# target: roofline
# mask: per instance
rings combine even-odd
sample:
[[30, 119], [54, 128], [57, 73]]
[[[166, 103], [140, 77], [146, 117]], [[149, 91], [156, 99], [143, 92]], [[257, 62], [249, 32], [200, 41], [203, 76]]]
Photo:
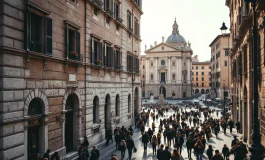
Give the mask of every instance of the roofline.
[[211, 43], [209, 46], [210, 48], [213, 44], [214, 43], [220, 38], [226, 36], [226, 37], [230, 37], [230, 33], [229, 33], [222, 35], [218, 35]]
[[211, 62], [210, 61], [206, 61], [204, 62], [192, 62], [192, 66], [194, 64], [211, 64]]

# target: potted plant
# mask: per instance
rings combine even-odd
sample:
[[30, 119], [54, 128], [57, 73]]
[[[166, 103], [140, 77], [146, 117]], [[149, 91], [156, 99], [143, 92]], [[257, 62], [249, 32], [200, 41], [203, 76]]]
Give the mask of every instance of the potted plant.
[[77, 52], [73, 51], [70, 51], [69, 58], [73, 60], [77, 60], [78, 56], [79, 56]]
[[102, 63], [100, 60], [96, 60], [95, 63], [97, 66], [101, 66], [101, 62]]

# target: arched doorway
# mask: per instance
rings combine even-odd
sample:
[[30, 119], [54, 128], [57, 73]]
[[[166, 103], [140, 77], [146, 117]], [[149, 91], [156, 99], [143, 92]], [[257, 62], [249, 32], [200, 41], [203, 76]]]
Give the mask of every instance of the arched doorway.
[[205, 90], [203, 89], [201, 89], [201, 94], [205, 94]]
[[134, 95], [135, 93], [134, 98], [134, 113], [136, 117], [138, 115], [139, 107], [139, 103], [138, 105], [139, 101], [139, 92], [137, 87], [136, 86], [135, 91]]
[[105, 100], [104, 116], [105, 120], [105, 129], [108, 130], [106, 129], [111, 129], [111, 119], [110, 115], [111, 117], [110, 109], [111, 105], [110, 96], [111, 95], [107, 94]]
[[79, 104], [78, 98], [77, 95], [72, 93], [67, 98], [65, 108], [65, 128], [65, 141], [66, 153], [67, 153], [74, 150], [76, 145], [76, 139], [77, 133], [78, 133], [76, 128], [77, 124], [76, 119], [77, 121], [75, 114], [75, 108], [78, 108]]
[[119, 95], [116, 95], [115, 104], [115, 114], [116, 116], [120, 116], [120, 99]]
[[163, 86], [161, 86], [159, 90], [159, 92], [160, 94], [158, 95], [163, 94], [164, 98], [166, 98], [166, 88]]
[[195, 89], [195, 94], [199, 94], [199, 89]]
[[29, 118], [28, 123], [27, 145], [28, 156], [28, 160], [35, 160], [35, 157], [37, 153], [40, 153], [41, 146], [43, 142], [42, 143], [43, 137], [41, 135], [43, 128], [41, 125], [43, 125], [42, 114], [43, 116], [44, 108], [44, 104], [42, 100], [38, 98], [35, 98], [31, 100], [31, 101], [28, 108], [28, 114]]
[[210, 93], [209, 92], [209, 89], [206, 89], [206, 94]]

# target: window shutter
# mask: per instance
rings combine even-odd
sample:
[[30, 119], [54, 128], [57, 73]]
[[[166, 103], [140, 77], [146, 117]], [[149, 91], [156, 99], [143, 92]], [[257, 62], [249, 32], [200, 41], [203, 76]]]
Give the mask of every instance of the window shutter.
[[126, 61], [127, 65], [127, 71], [129, 71], [129, 56], [127, 54], [127, 63]]
[[91, 59], [91, 64], [94, 64], [94, 39], [92, 36], [91, 41], [91, 56], [90, 61]]
[[105, 67], [108, 66], [107, 52], [107, 47], [105, 42], [104, 45], [104, 65]]
[[106, 11], [108, 7], [107, 6], [107, 1], [109, 0], [104, 0], [104, 10]]
[[122, 52], [120, 52], [120, 56], [119, 58], [120, 64], [120, 68], [122, 65]]
[[113, 12], [114, 18], [117, 18], [117, 12], [116, 14], [117, 7], [115, 2], [114, 1], [113, 6], [114, 7]]
[[112, 13], [112, 17], [114, 14], [114, 8], [113, 10], [114, 6], [113, 8], [114, 3], [113, 0], [109, 0], [110, 2], [110, 9]]
[[110, 58], [111, 64], [110, 62], [111, 66], [110, 67], [114, 68], [114, 51], [112, 47], [111, 49], [111, 53]]
[[117, 66], [117, 53], [115, 49], [113, 49], [113, 63], [114, 65], [113, 66], [115, 70]]
[[102, 54], [103, 50], [103, 46], [102, 42], [100, 42], [99, 51], [99, 59], [103, 64], [103, 52]]
[[69, 54], [69, 29], [68, 25], [66, 25], [65, 30], [65, 51], [66, 57], [68, 60]]
[[44, 49], [45, 49], [44, 53], [47, 54], [52, 54], [53, 47], [52, 43], [53, 45], [52, 36], [52, 19], [48, 17], [45, 17], [45, 32], [44, 47], [45, 45]]
[[27, 10], [25, 15], [24, 16], [25, 22], [27, 23], [24, 23], [24, 28], [26, 28], [26, 33], [25, 31], [24, 35], [25, 40], [24, 47], [25, 50], [30, 49], [30, 33], [31, 29], [30, 31], [30, 26], [31, 12], [28, 10]]
[[78, 60], [81, 60], [80, 49], [80, 33], [78, 32], [76, 32], [76, 51], [78, 54]]

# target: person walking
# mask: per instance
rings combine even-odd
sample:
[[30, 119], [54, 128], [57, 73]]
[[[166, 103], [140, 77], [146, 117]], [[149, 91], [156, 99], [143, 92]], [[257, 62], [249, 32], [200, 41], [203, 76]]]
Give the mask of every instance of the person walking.
[[175, 143], [176, 147], [180, 154], [181, 154], [182, 150], [182, 146], [184, 142], [184, 139], [180, 132], [178, 132], [176, 137], [175, 138]]
[[234, 122], [230, 119], [228, 123], [228, 124], [230, 128], [230, 134], [232, 134], [232, 130], [234, 125]]
[[171, 156], [171, 160], [180, 160], [180, 154], [176, 148], [174, 149], [173, 150]]
[[238, 133], [240, 133], [241, 127], [241, 125], [239, 121], [235, 124], [237, 132]]
[[122, 140], [120, 143], [119, 148], [121, 152], [121, 159], [124, 159], [125, 156], [126, 144], [125, 140]]
[[166, 145], [165, 150], [164, 149], [161, 153], [162, 160], [170, 160], [171, 158], [171, 153], [167, 150], [169, 150], [169, 146], [167, 146]]
[[91, 151], [91, 155], [90, 160], [99, 160], [100, 154], [100, 153], [96, 146], [93, 146], [93, 149]]
[[213, 151], [214, 151], [212, 147], [212, 145], [209, 145], [207, 150], [206, 153], [208, 157], [209, 160], [211, 160], [211, 159], [213, 156]]
[[200, 139], [198, 140], [197, 141], [194, 146], [194, 150], [196, 155], [197, 160], [202, 160], [203, 150], [204, 147]]
[[160, 145], [161, 141], [161, 135], [158, 131], [157, 135], [158, 145]]
[[132, 154], [132, 152], [135, 147], [135, 145], [133, 139], [131, 137], [130, 135], [126, 142], [128, 151], [128, 155], [129, 155], [128, 159], [131, 160]]
[[227, 123], [224, 121], [222, 125], [223, 131], [224, 129], [224, 133], [226, 136]]
[[152, 143], [151, 141], [153, 150], [153, 155], [156, 154], [156, 150], [158, 143], [158, 141], [156, 135], [153, 135], [152, 140], [151, 139]]
[[152, 132], [154, 131], [150, 129], [152, 128], [149, 128], [147, 133], [149, 137], [149, 141], [151, 144], [151, 140], [154, 132]]
[[219, 150], [215, 150], [215, 155], [210, 159], [213, 160], [224, 160], [220, 153], [219, 154]]
[[235, 134], [234, 138], [231, 143], [231, 147], [233, 147], [237, 144], [238, 140], [236, 135]]
[[45, 159], [50, 160], [50, 155], [49, 157], [50, 151], [48, 148], [47, 150], [43, 156], [42, 159], [47, 158]]
[[165, 145], [161, 144], [160, 149], [157, 150], [157, 158], [158, 160], [162, 160], [163, 158], [161, 155], [161, 154], [164, 150], [164, 146]]
[[60, 158], [58, 152], [54, 152], [54, 154], [52, 155], [50, 160], [60, 160]]
[[189, 135], [187, 142], [186, 143], [188, 155], [188, 158], [191, 158], [191, 152], [194, 145], [194, 143], [190, 136]]
[[142, 142], [144, 145], [144, 151], [147, 151], [147, 145], [149, 141], [149, 137], [147, 133], [145, 131], [144, 134], [142, 137]]
[[229, 157], [229, 149], [225, 143], [222, 149], [222, 152], [224, 160], [227, 160]]
[[115, 133], [115, 138], [116, 148], [117, 150], [119, 146], [121, 141], [121, 136], [118, 132], [116, 135]]
[[89, 153], [84, 143], [83, 142], [78, 150], [78, 156], [79, 156], [78, 160], [87, 160], [89, 156]]

